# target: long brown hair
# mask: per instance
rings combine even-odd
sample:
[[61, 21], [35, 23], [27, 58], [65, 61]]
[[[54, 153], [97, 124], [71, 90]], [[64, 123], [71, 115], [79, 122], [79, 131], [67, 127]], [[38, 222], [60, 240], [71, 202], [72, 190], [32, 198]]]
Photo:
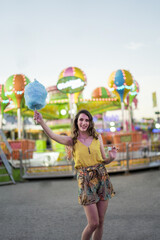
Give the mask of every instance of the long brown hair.
[[94, 125], [93, 118], [89, 111], [85, 110], [87, 109], [83, 109], [79, 111], [76, 115], [74, 119], [72, 130], [73, 147], [73, 153], [74, 151], [74, 146], [77, 141], [78, 136], [79, 134], [78, 123], [78, 119], [81, 113], [86, 114], [84, 115], [88, 116], [89, 120], [89, 126], [87, 130], [87, 131], [89, 135], [89, 136], [93, 136], [93, 138], [98, 139], [98, 133], [97, 133], [95, 128]]

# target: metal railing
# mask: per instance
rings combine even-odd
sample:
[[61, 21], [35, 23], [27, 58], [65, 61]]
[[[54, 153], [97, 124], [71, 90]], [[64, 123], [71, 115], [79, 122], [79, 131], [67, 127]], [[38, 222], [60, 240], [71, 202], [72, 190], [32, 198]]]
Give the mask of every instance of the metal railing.
[[[21, 179], [38, 178], [61, 177], [76, 177], [76, 172], [74, 168], [74, 163], [72, 159], [69, 162], [66, 157], [65, 157], [59, 161], [59, 157], [60, 153], [53, 152], [53, 149], [46, 149], [46, 151], [41, 153], [37, 153], [35, 148], [31, 150], [28, 150], [22, 153], [22, 150], [18, 150], [19, 159], [13, 160], [14, 167], [20, 168]], [[118, 172], [124, 172], [128, 173], [128, 172], [133, 170], [151, 168], [156, 167], [160, 167], [160, 148], [158, 144], [152, 144], [145, 146], [141, 143], [123, 143], [121, 144], [115, 144], [117, 148], [119, 148], [116, 159], [106, 166], [107, 170], [111, 173]], [[106, 156], [108, 153], [108, 147], [112, 145], [105, 145]]]
[[[15, 185], [15, 181], [12, 174], [12, 164], [9, 164], [8, 159], [9, 158], [11, 163], [13, 163], [12, 158], [13, 160], [13, 152], [11, 147], [8, 142], [6, 137], [1, 128], [0, 130], [0, 135], [3, 141], [1, 142], [0, 143], [0, 172], [0, 177], [10, 177], [11, 181], [7, 180], [4, 180], [0, 181], [0, 185], [8, 184], [10, 183], [14, 183]], [[5, 153], [8, 153], [8, 157], [7, 159], [7, 154]]]
[[[123, 171], [128, 172], [133, 170], [149, 168], [158, 167], [160, 166], [160, 145], [156, 144], [152, 144], [144, 145], [140, 142], [138, 143], [127, 143], [115, 144], [118, 149], [119, 149], [117, 155], [116, 159], [108, 165], [106, 165], [107, 168], [109, 172], [121, 172]], [[107, 152], [107, 148], [111, 145], [105, 145], [106, 152]]]
[[74, 177], [75, 175], [74, 163], [72, 159], [68, 161], [65, 152], [63, 153], [53, 152], [53, 150], [51, 149], [44, 149], [43, 152], [36, 152], [36, 149], [33, 150], [29, 150], [25, 151], [21, 160], [21, 165], [23, 168], [24, 173], [23, 178], [29, 179], [30, 178], [37, 178], [62, 177]]

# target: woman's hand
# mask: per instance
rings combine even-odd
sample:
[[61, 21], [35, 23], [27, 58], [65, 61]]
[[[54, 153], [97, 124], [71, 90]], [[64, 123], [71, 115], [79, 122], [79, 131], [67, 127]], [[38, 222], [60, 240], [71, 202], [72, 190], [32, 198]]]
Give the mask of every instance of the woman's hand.
[[111, 150], [108, 151], [110, 159], [113, 160], [116, 158], [117, 153], [118, 149], [117, 148], [113, 146], [112, 148], [111, 146]]
[[38, 113], [36, 109], [34, 112], [34, 117], [33, 118], [36, 122], [37, 123], [41, 123], [43, 119], [41, 114], [39, 112]]

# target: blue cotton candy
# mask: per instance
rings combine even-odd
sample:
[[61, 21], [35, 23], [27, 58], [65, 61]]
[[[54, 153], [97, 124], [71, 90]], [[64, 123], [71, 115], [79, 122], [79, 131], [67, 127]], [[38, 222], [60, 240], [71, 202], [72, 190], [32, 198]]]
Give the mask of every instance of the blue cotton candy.
[[44, 86], [36, 80], [34, 80], [34, 82], [28, 84], [25, 88], [24, 94], [25, 102], [26, 105], [29, 109], [34, 110], [36, 109], [37, 110], [41, 109], [45, 107], [46, 103], [47, 92]]

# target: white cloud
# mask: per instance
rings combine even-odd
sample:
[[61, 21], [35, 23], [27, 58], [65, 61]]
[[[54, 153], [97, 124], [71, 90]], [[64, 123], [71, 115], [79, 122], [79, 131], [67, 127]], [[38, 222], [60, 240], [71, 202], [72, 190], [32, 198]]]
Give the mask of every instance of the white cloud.
[[129, 49], [134, 50], [138, 49], [144, 46], [144, 44], [136, 42], [131, 42], [129, 43], [128, 43], [125, 47]]

